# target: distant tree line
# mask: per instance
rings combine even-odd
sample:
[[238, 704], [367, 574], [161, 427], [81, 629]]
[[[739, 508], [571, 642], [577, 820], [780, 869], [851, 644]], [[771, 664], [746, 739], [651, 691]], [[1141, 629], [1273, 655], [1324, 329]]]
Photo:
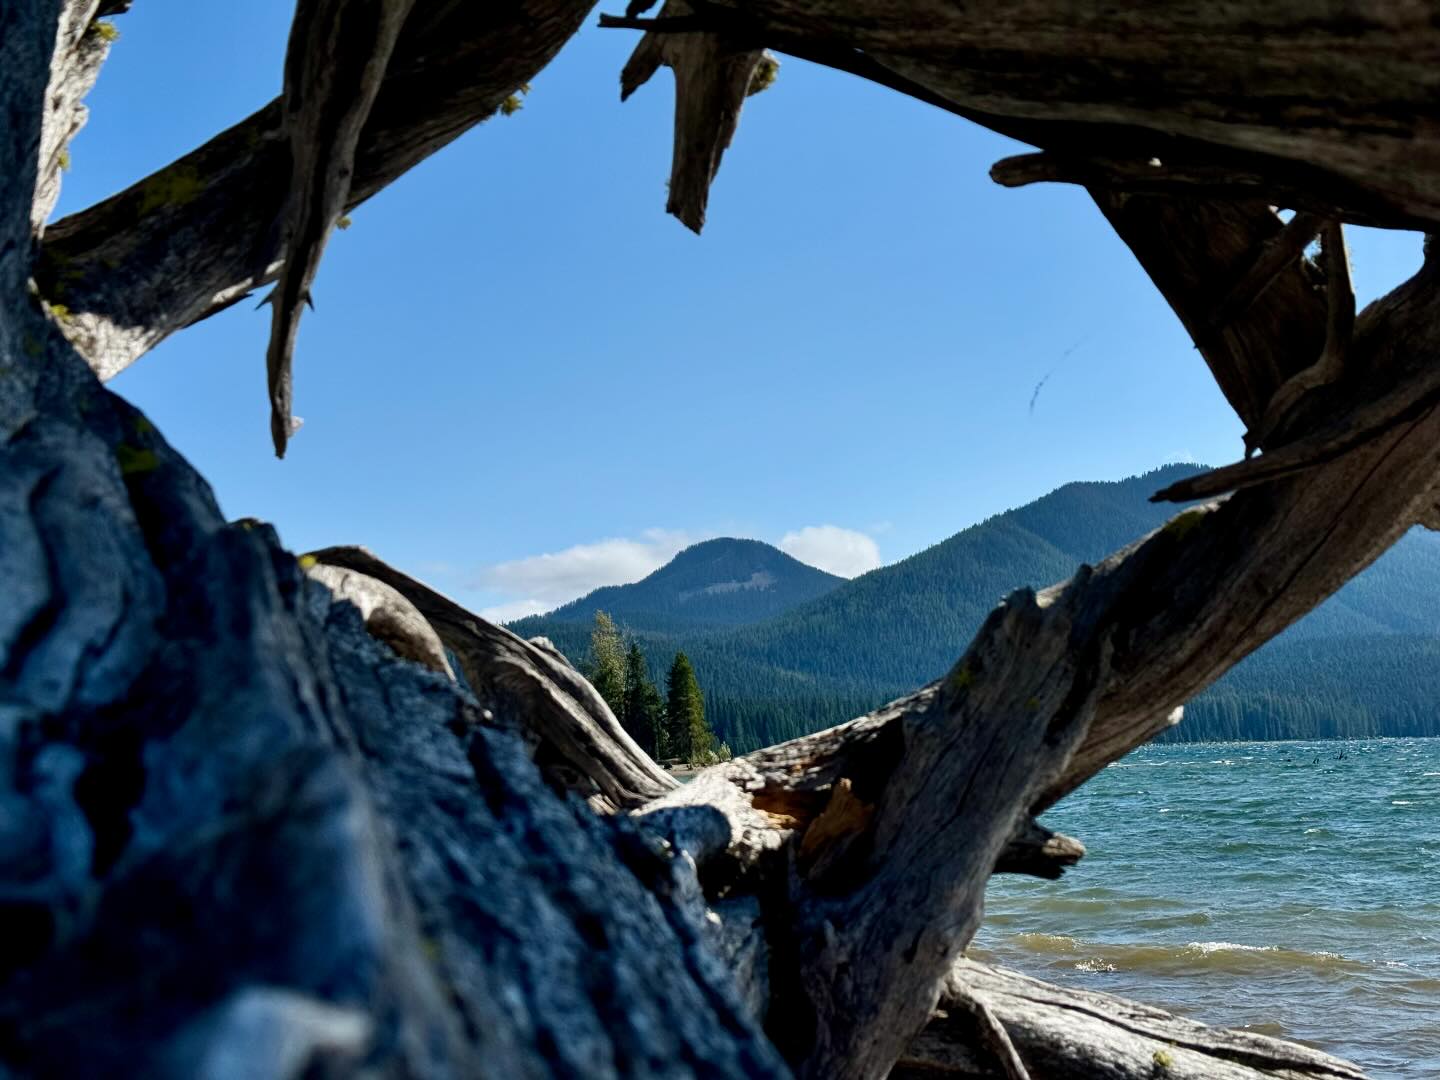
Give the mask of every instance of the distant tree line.
[[[1183, 723], [1160, 737], [1162, 741], [1234, 741], [1440, 735], [1440, 640], [1427, 635], [1390, 634], [1302, 637], [1287, 634], [1242, 662], [1215, 685], [1187, 704]], [[615, 630], [615, 639], [639, 649], [641, 657], [684, 654], [705, 681], [704, 706], [707, 728], [738, 755], [791, 739], [858, 717], [944, 673], [947, 664], [937, 658], [934, 670], [882, 675], [867, 672], [876, 643], [835, 636], [825, 646], [853, 665], [848, 673], [804, 671], [786, 648], [769, 649], [769, 627], [745, 648], [742, 643], [748, 628], [723, 632], [672, 635], [630, 628]], [[540, 627], [568, 655], [588, 655], [586, 629], [555, 621]], [[626, 645], [620, 645], [619, 690], [601, 689], [608, 702], [624, 701]], [[631, 719], [626, 729], [644, 730], [644, 721]], [[650, 672], [667, 685], [664, 670]], [[907, 643], [891, 641], [898, 653]]]
[[650, 677], [647, 660], [639, 641], [632, 636], [627, 641], [607, 612], [596, 613], [582, 670], [638, 745], [657, 760], [703, 765], [731, 759], [732, 753], [728, 743], [718, 740], [706, 717], [704, 697], [691, 662], [683, 651], [677, 651], [665, 677], [666, 693], [664, 700]]

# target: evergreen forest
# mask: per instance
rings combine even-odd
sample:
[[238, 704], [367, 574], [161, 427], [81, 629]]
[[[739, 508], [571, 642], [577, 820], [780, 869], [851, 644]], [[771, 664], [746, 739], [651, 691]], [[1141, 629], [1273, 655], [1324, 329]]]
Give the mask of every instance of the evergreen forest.
[[[1174, 464], [1123, 481], [1070, 483], [1035, 501], [989, 519], [901, 561], [848, 581], [818, 572], [757, 541], [715, 540], [697, 545], [636, 585], [611, 587], [551, 613], [512, 624], [522, 636], [545, 635], [572, 659], [593, 656], [592, 623], [601, 604], [615, 619], [615, 632], [644, 660], [646, 678], [658, 686], [666, 683], [668, 658], [682, 651], [705, 687], [705, 715], [718, 740], [738, 754], [844, 722], [945, 673], [994, 606], [1013, 588], [1054, 584], [1164, 524], [1178, 509], [1147, 501], [1153, 491], [1200, 471], [1199, 465]], [[1417, 528], [1322, 606], [1243, 662], [1187, 706], [1184, 722], [1161, 739], [1189, 741], [1440, 735], [1440, 536]], [[623, 662], [617, 675], [592, 675], [608, 700], [623, 700]]]

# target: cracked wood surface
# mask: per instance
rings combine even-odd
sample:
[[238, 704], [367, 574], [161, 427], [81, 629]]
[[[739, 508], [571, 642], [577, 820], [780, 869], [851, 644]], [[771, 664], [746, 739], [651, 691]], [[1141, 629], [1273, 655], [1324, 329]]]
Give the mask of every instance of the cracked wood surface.
[[891, 1076], [896, 1080], [935, 1080], [1005, 1076], [989, 1055], [978, 1051], [968, 1014], [978, 1002], [1000, 1023], [1017, 1056], [1033, 1076], [1056, 1080], [1364, 1080], [1364, 1073], [1349, 1063], [1299, 1044], [1249, 1032], [1215, 1028], [1107, 994], [1055, 985], [970, 959], [961, 959], [946, 979], [936, 1016], [908, 1047]]

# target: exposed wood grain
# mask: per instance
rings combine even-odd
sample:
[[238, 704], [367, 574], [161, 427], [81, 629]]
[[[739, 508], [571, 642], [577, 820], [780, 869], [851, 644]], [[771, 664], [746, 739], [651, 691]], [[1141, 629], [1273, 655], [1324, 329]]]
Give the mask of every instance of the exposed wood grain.
[[1212, 317], [1212, 330], [1224, 329], [1248, 311], [1258, 298], [1287, 270], [1303, 257], [1305, 250], [1320, 234], [1326, 225], [1326, 220], [1313, 213], [1300, 212], [1295, 214], [1279, 233], [1263, 244], [1254, 261], [1218, 305]]
[[62, 176], [70, 164], [69, 143], [84, 125], [89, 114], [82, 100], [92, 87], [110, 50], [113, 37], [96, 24], [102, 8], [100, 0], [65, 0], [56, 32], [50, 79], [45, 93], [45, 109], [39, 158], [39, 175], [31, 211], [32, 227], [40, 233], [59, 196]]
[[326, 586], [337, 598], [352, 603], [359, 611], [371, 636], [385, 643], [400, 657], [411, 660], [453, 680], [455, 676], [443, 644], [431, 625], [405, 597], [388, 585], [364, 574], [302, 559], [302, 564], [308, 577]]
[[1318, 193], [1350, 185], [1401, 217], [1436, 219], [1440, 211], [1440, 137], [1429, 122], [1434, 106], [1434, 72], [1440, 57], [1440, 31], [1429, 5], [1405, 2], [1318, 4], [1305, 0], [1258, 4], [1205, 5], [1179, 12], [1165, 5], [1118, 7], [1098, 2], [1056, 3], [1052, 0], [992, 1], [958, 7], [938, 0], [724, 0], [711, 8], [733, 8], [776, 32], [853, 49], [957, 104], [978, 111], [1035, 123], [1075, 123], [1127, 130], [1135, 157], [1167, 159], [1166, 136], [1180, 136], [1214, 148], [1209, 155], [1185, 154], [1184, 160], [1218, 160], [1227, 150], [1271, 160], [1261, 173], [1280, 176], [1283, 161], [1308, 163], [1318, 170], [1296, 186]]
[[282, 111], [284, 132], [290, 161], [290, 177], [286, 206], [278, 223], [280, 239], [272, 258], [284, 261], [272, 298], [272, 327], [267, 353], [267, 381], [271, 404], [271, 433], [276, 455], [283, 458], [289, 438], [299, 425], [293, 416], [293, 358], [303, 305], [307, 302], [329, 234], [347, 205], [361, 132], [382, 85], [397, 39], [415, 0], [299, 0], [286, 53]]
[[1352, 1064], [1299, 1044], [1248, 1032], [1214, 1028], [1112, 995], [1050, 984], [1005, 969], [966, 959], [957, 963], [945, 982], [938, 1014], [908, 1048], [892, 1075], [895, 1080], [930, 1080], [1003, 1076], [975, 1047], [972, 1032], [961, 1016], [979, 1002], [999, 1022], [1020, 1058], [1029, 1063], [1032, 1074], [1052, 1080], [1344, 1080], [1364, 1080], [1365, 1074]]
[[[726, 32], [644, 35], [621, 73], [622, 100], [626, 99], [664, 65], [674, 72], [676, 100], [674, 144], [666, 210], [697, 234], [703, 228], [710, 187], [739, 122], [741, 110], [764, 51], [745, 39]], [[666, 0], [659, 16], [664, 19], [685, 18], [693, 13], [688, 0]]]
[[468, 683], [485, 709], [522, 719], [526, 736], [537, 743], [536, 758], [549, 767], [564, 768], [569, 776], [583, 778], [617, 809], [639, 806], [676, 787], [679, 783], [647, 756], [624, 730], [604, 700], [574, 668], [554, 654], [484, 620], [359, 547], [334, 547], [311, 552], [306, 558], [324, 565], [360, 572], [396, 590], [427, 619], [441, 639], [458, 657]]

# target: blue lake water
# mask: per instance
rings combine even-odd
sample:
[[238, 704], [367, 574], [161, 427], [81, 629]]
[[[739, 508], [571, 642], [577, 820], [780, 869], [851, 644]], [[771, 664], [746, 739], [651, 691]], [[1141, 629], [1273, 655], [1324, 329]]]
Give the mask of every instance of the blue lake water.
[[1081, 838], [1090, 853], [1058, 883], [998, 875], [988, 890], [986, 919], [971, 954], [1059, 983], [1078, 984], [1177, 1011], [1200, 1021], [1298, 1039], [1359, 1063], [1377, 1079], [1440, 1077], [1440, 739], [1383, 739], [1343, 742], [1147, 746], [1110, 767], [1044, 816], [1048, 827]]

